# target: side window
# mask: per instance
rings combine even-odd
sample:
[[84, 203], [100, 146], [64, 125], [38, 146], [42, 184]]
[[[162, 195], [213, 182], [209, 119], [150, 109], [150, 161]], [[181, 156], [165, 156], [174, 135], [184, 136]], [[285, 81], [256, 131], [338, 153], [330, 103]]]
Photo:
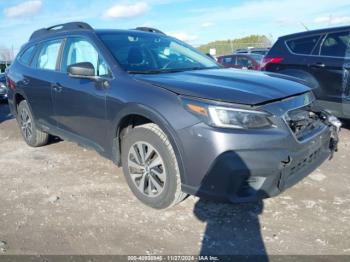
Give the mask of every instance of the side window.
[[110, 76], [110, 71], [106, 63], [95, 48], [91, 43], [84, 39], [77, 38], [73, 38], [68, 40], [66, 45], [64, 58], [62, 63], [61, 70], [63, 72], [67, 72], [67, 69], [70, 65], [83, 62], [90, 62], [94, 66], [95, 70], [95, 76]]
[[31, 46], [33, 47], [30, 47], [23, 52], [19, 58], [19, 61], [24, 64], [27, 65], [31, 64], [30, 63], [34, 52], [35, 46]]
[[237, 65], [248, 68], [248, 67], [252, 65], [252, 63], [248, 58], [241, 56], [243, 57], [237, 57]]
[[286, 42], [287, 46], [289, 47], [291, 51], [297, 54], [311, 54], [312, 51], [320, 38], [320, 35], [314, 35], [316, 36], [304, 37], [306, 38], [301, 38], [290, 40]]
[[321, 49], [320, 55], [326, 56], [330, 56], [341, 57], [349, 56], [350, 44], [350, 35], [349, 31], [344, 31], [346, 32], [340, 32], [329, 34], [327, 36], [323, 42]]
[[56, 70], [57, 58], [58, 58], [62, 40], [54, 40], [56, 41], [51, 41], [43, 44], [39, 53], [37, 57], [36, 66], [37, 68], [41, 69], [52, 70]]
[[226, 64], [231, 64], [232, 62], [232, 57], [224, 57], [223, 59], [223, 63]]

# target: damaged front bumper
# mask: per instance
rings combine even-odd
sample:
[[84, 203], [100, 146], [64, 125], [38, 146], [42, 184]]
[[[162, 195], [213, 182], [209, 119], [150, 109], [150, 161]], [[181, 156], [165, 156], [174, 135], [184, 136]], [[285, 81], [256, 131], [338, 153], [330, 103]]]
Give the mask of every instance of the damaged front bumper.
[[[316, 116], [315, 125], [309, 130], [304, 129], [307, 135], [298, 137], [291, 129], [283, 114], [276, 117], [276, 128], [267, 130], [233, 130], [213, 128], [201, 123], [178, 132], [183, 145], [185, 174], [182, 186], [183, 191], [198, 196], [222, 201], [239, 202], [255, 201], [259, 199], [275, 196], [292, 186], [318, 168], [323, 162], [332, 157], [337, 148], [341, 123], [337, 118], [325, 111], [316, 111], [311, 113]], [[282, 106], [274, 104], [267, 108], [278, 112], [287, 103], [281, 102]]]
[[278, 184], [278, 187], [281, 192], [290, 187], [294, 185], [307, 175], [311, 173], [325, 161], [328, 159], [331, 160], [334, 154], [338, 150], [339, 134], [341, 127], [341, 122], [337, 118], [330, 114], [326, 111], [322, 111], [319, 115], [323, 122], [327, 127], [327, 132], [319, 135], [310, 141], [310, 143], [308, 146], [307, 153], [301, 151], [299, 156], [294, 156], [293, 160], [289, 163], [285, 163], [284, 167], [281, 171], [281, 177]]
[[330, 148], [332, 152], [331, 157], [332, 158], [333, 158], [334, 152], [338, 152], [339, 135], [341, 128], [342, 124], [340, 120], [336, 117], [330, 113], [326, 111], [323, 111], [324, 116], [323, 118], [326, 124], [330, 126], [332, 131], [331, 132]]

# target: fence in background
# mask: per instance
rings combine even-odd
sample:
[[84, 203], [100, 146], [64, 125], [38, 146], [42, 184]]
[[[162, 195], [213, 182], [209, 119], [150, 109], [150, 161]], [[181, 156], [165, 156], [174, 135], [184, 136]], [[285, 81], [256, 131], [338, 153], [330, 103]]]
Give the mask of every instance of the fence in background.
[[264, 42], [244, 43], [239, 43], [231, 41], [227, 40], [229, 41], [227, 41], [223, 43], [219, 43], [203, 45], [198, 47], [202, 52], [206, 53], [210, 53], [210, 49], [215, 49], [216, 51], [216, 56], [225, 55], [234, 53], [237, 49], [248, 48], [267, 48], [271, 47], [271, 43], [269, 42]]

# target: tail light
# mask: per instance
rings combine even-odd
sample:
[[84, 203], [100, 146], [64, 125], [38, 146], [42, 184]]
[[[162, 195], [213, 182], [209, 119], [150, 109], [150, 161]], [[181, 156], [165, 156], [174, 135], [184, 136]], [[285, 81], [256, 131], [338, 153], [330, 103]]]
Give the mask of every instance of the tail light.
[[272, 64], [276, 64], [281, 63], [284, 59], [281, 57], [264, 57], [262, 62], [261, 65], [261, 70], [265, 70], [268, 65]]

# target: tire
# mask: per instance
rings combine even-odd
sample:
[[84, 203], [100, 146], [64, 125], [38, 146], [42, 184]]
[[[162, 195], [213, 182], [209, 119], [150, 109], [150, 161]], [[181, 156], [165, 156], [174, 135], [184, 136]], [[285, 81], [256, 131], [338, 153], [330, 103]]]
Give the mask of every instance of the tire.
[[131, 190], [138, 199], [146, 205], [156, 209], [164, 209], [172, 206], [182, 201], [187, 195], [181, 191], [181, 181], [179, 169], [176, 157], [173, 149], [167, 137], [161, 129], [156, 124], [146, 124], [133, 129], [124, 136], [122, 140], [122, 163], [124, 175]]
[[25, 141], [29, 146], [34, 147], [38, 147], [43, 146], [47, 144], [49, 139], [49, 135], [48, 134], [43, 132], [38, 129], [30, 109], [26, 100], [24, 100], [19, 103], [17, 112], [17, 121], [21, 130], [21, 133]]

